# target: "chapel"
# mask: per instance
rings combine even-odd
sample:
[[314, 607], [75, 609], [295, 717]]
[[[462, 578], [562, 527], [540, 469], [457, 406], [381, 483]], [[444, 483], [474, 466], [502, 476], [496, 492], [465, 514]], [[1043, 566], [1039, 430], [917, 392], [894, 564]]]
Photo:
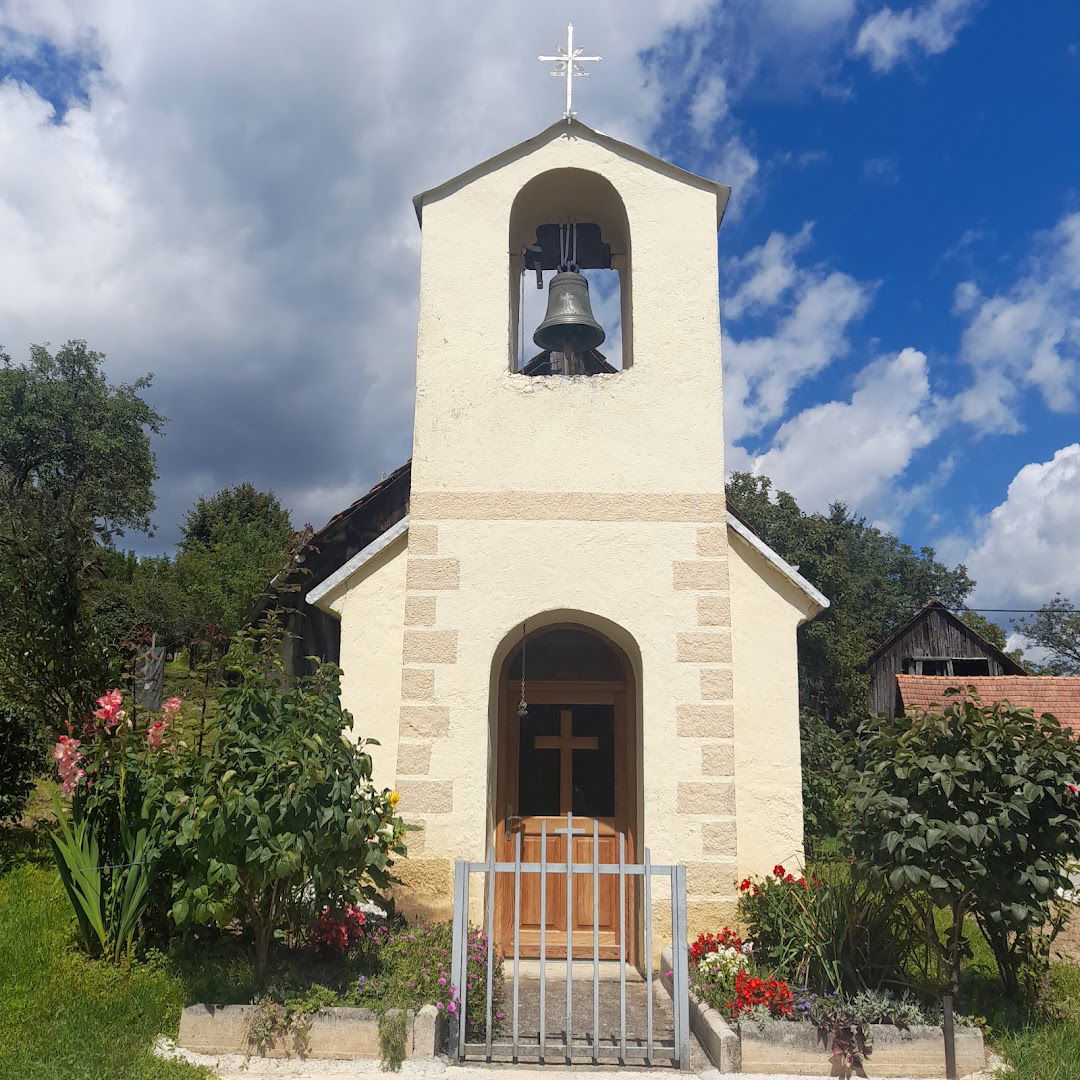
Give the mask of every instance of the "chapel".
[[[802, 857], [803, 834], [795, 629], [829, 602], [726, 507], [717, 233], [731, 190], [568, 118], [414, 198], [422, 235], [412, 459], [316, 534], [296, 606], [297, 656], [316, 653], [338, 661], [356, 734], [374, 740], [375, 781], [401, 793], [400, 811], [413, 825], [396, 901], [406, 912], [448, 919], [453, 904], [453, 860], [504, 857], [518, 841], [534, 857], [546, 821], [552, 859], [569, 840], [553, 833], [568, 816], [590, 836], [596, 821], [607, 858], [620, 842], [629, 857], [686, 864], [688, 932], [733, 925], [738, 879]], [[606, 935], [616, 920], [616, 898], [605, 893], [598, 922]], [[520, 917], [526, 953], [539, 915], [525, 909]], [[547, 940], [589, 929], [557, 922]], [[505, 925], [506, 890], [499, 890], [497, 924]]]

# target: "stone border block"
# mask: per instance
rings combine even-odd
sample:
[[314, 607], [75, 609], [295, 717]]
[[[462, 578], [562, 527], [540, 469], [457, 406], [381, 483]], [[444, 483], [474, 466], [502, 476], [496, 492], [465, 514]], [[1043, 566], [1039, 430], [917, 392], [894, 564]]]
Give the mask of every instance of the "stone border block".
[[[729, 1025], [724, 1017], [691, 994], [689, 1008], [689, 1023], [690, 1029], [716, 1069], [722, 1073], [739, 1073], [742, 1069], [740, 1037]], [[673, 981], [670, 975], [673, 967], [673, 953], [671, 947], [665, 947], [661, 953], [660, 976], [662, 984], [669, 994], [673, 996]]]

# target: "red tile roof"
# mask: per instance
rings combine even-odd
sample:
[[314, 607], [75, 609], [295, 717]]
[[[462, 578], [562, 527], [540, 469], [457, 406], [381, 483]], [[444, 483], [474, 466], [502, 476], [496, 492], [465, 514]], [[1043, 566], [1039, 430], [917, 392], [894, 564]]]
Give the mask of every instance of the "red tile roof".
[[943, 692], [950, 687], [974, 686], [983, 704], [1005, 700], [1014, 706], [1032, 708], [1035, 717], [1047, 712], [1056, 717], [1063, 727], [1080, 733], [1080, 677], [1052, 676], [996, 676], [954, 677], [898, 674], [896, 678], [905, 709], [913, 706], [923, 708], [932, 705], [943, 705], [947, 702]]

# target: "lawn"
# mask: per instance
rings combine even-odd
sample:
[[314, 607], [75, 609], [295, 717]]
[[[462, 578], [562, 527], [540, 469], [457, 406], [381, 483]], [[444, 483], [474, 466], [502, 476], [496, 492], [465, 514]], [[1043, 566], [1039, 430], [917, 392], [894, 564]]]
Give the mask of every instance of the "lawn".
[[146, 963], [124, 969], [86, 959], [74, 948], [74, 919], [56, 872], [31, 853], [10, 865], [0, 878], [0, 1076], [44, 1080], [172, 1080], [210, 1076], [205, 1070], [154, 1058], [150, 1052], [155, 1037], [162, 1032], [175, 1034], [186, 990], [179, 976]]

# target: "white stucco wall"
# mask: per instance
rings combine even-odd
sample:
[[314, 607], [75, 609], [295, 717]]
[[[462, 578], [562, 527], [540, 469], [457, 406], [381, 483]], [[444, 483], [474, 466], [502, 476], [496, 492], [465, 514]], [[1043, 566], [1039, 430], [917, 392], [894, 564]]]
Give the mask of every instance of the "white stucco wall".
[[371, 748], [374, 781], [378, 787], [394, 787], [397, 769], [399, 714], [401, 695], [401, 658], [403, 631], [407, 536], [402, 536], [320, 601], [320, 606], [341, 620], [340, 659], [342, 670], [342, 704], [353, 715], [353, 737], [377, 739], [381, 745]]
[[803, 823], [798, 708], [797, 626], [820, 610], [805, 594], [739, 537], [732, 536], [730, 570], [733, 633], [732, 640], [735, 712], [735, 763], [739, 877], [768, 874], [777, 863], [793, 868], [803, 863]]

